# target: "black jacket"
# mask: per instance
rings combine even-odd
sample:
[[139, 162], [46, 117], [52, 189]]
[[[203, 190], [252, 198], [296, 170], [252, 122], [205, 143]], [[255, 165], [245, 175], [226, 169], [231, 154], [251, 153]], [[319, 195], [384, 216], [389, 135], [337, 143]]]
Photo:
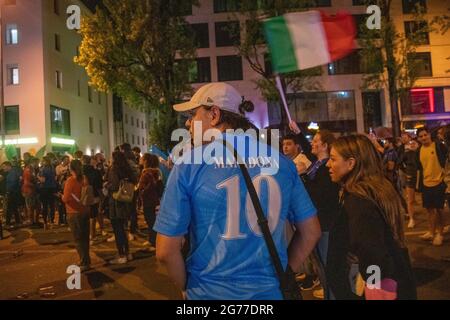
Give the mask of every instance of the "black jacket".
[[314, 179], [310, 179], [305, 174], [304, 179], [304, 184], [317, 210], [318, 218], [323, 232], [328, 232], [334, 220], [337, 216], [339, 212], [339, 188], [338, 184], [332, 182], [326, 163], [324, 163], [317, 171]]
[[341, 210], [330, 231], [328, 258], [326, 272], [328, 284], [336, 299], [360, 299], [352, 292], [349, 278], [350, 266], [347, 260], [349, 252], [357, 257], [359, 262], [359, 271], [365, 282], [371, 274], [367, 274], [368, 267], [374, 265], [379, 267], [381, 271], [381, 279], [390, 278], [398, 282], [398, 299], [416, 299], [416, 288], [407, 250], [401, 248], [394, 240], [390, 229], [384, 220], [379, 208], [371, 201], [352, 194], [345, 193], [341, 202]]

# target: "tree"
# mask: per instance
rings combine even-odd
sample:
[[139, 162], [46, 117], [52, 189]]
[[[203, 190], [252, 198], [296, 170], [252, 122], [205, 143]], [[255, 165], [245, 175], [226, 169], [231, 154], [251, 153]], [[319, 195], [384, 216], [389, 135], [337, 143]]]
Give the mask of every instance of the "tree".
[[[241, 0], [238, 12], [232, 15], [233, 20], [244, 20], [245, 27], [245, 31], [240, 34], [240, 41], [235, 44], [238, 54], [246, 60], [254, 71], [261, 77], [254, 81], [257, 88], [266, 101], [282, 101], [279, 93], [271, 67], [268, 49], [265, 44], [262, 21], [264, 19], [281, 15], [293, 11], [302, 11], [310, 9], [318, 3], [314, 0]], [[304, 90], [319, 90], [321, 87], [319, 81], [313, 77], [321, 75], [321, 67], [298, 71], [281, 75], [284, 90], [289, 89], [294, 93]], [[287, 124], [287, 115], [282, 107], [282, 126]], [[229, 32], [236, 32], [234, 29]]]
[[360, 44], [362, 49], [360, 53], [371, 73], [364, 76], [364, 81], [363, 88], [378, 88], [387, 87], [389, 92], [389, 97], [391, 108], [392, 124], [394, 137], [400, 136], [401, 127], [400, 123], [399, 100], [406, 101], [411, 88], [413, 87], [419, 76], [418, 70], [419, 66], [419, 62], [414, 58], [418, 47], [423, 43], [428, 34], [435, 31], [434, 27], [435, 23], [431, 20], [427, 22], [425, 16], [425, 8], [421, 7], [419, 3], [416, 5], [413, 15], [412, 24], [408, 34], [400, 32], [396, 29], [392, 12], [392, 0], [378, 0], [376, 1], [367, 1], [367, 5], [372, 4], [378, 5], [381, 10], [381, 30], [370, 30], [364, 25], [360, 25], [361, 31]]
[[176, 125], [176, 115], [171, 106], [182, 99], [191, 89], [188, 79], [188, 69], [195, 56], [195, 45], [184, 17], [192, 5], [198, 5], [198, 0], [150, 0], [134, 1], [132, 5], [125, 1], [103, 0], [103, 4], [97, 7], [96, 13], [83, 19], [80, 32], [82, 39], [79, 56], [74, 60], [86, 69], [91, 85], [102, 91], [110, 91], [124, 98], [131, 106], [142, 105], [156, 116], [150, 127], [150, 140], [166, 151], [170, 144], [170, 134]]

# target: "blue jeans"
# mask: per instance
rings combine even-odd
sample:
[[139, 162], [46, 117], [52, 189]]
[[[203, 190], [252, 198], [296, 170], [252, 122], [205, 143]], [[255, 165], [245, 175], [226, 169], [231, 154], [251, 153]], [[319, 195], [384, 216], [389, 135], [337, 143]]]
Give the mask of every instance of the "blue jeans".
[[330, 293], [328, 289], [325, 270], [327, 262], [327, 258], [329, 243], [329, 232], [322, 232], [322, 235], [317, 244], [315, 252], [316, 255], [318, 275], [322, 286], [324, 290], [324, 299], [329, 301], [330, 297]]
[[112, 219], [111, 218], [111, 222], [115, 236], [116, 244], [119, 256], [126, 256], [129, 252], [129, 248], [127, 235], [125, 231], [125, 227], [126, 221], [125, 219], [118, 218]]

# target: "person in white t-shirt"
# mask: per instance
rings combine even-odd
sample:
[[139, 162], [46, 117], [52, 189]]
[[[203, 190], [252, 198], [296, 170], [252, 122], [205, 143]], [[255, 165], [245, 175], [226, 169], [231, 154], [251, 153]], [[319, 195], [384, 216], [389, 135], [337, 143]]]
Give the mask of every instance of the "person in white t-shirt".
[[283, 154], [290, 158], [295, 164], [299, 175], [305, 174], [307, 170], [311, 165], [311, 161], [301, 152], [301, 148], [299, 143], [295, 135], [289, 134], [283, 138], [282, 146], [283, 148]]

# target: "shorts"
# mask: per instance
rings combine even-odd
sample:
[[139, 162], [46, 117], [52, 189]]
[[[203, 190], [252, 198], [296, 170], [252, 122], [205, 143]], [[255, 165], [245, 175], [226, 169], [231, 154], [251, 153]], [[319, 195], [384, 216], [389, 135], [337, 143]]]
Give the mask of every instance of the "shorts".
[[98, 204], [90, 206], [90, 218], [93, 219], [97, 218], [99, 211]]
[[428, 187], [424, 186], [422, 192], [423, 207], [429, 209], [443, 209], [445, 204], [446, 197], [445, 196], [445, 192], [447, 187], [445, 183], [443, 181], [442, 183], [434, 187]]
[[417, 176], [415, 175], [406, 175], [405, 173], [405, 187], [413, 189], [416, 189], [417, 183]]

